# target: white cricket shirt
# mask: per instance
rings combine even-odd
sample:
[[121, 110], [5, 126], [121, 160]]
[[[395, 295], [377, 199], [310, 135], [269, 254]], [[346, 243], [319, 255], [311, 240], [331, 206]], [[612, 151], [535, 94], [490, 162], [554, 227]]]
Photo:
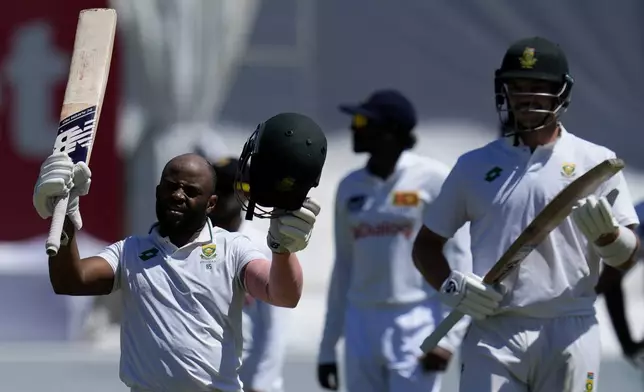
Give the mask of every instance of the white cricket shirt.
[[[364, 168], [350, 173], [340, 183], [336, 194], [335, 217], [335, 260], [328, 296], [326, 322], [321, 346], [320, 361], [332, 361], [334, 349], [344, 327], [344, 314], [347, 300], [355, 307], [372, 307], [421, 302], [434, 295], [435, 291], [426, 282], [415, 266], [411, 257], [414, 240], [421, 226], [425, 209], [436, 198], [449, 171], [449, 167], [438, 161], [405, 152], [401, 156], [392, 175], [385, 180], [371, 174]], [[472, 270], [467, 229], [463, 228], [455, 240], [448, 241], [445, 254], [453, 268]]]
[[157, 392], [192, 391], [213, 391], [238, 392], [242, 390], [238, 374], [242, 349], [242, 307], [245, 293], [241, 275], [243, 267], [253, 259], [267, 259], [247, 237], [239, 233], [231, 233], [219, 228], [213, 228], [209, 220], [195, 240], [178, 249], [167, 239], [160, 236], [154, 227], [148, 236], [131, 236], [110, 246], [98, 256], [108, 261], [115, 271], [114, 290], [122, 289], [123, 313], [121, 328], [121, 352], [120, 375], [122, 381], [130, 388]]
[[[448, 177], [437, 199], [427, 210], [424, 223], [429, 229], [446, 238], [450, 238], [463, 223], [470, 222], [471, 244], [473, 259], [473, 273], [483, 277], [513, 242], [536, 216], [564, 187], [603, 160], [616, 157], [611, 150], [584, 140], [569, 133], [562, 127], [561, 135], [556, 142], [537, 148], [532, 154], [527, 146], [512, 144], [513, 138], [502, 138], [462, 155]], [[555, 317], [561, 315], [594, 314], [595, 286], [600, 268], [600, 259], [569, 216], [524, 260], [519, 269], [503, 281], [504, 298], [500, 312], [514, 312], [533, 317]], [[616, 187], [620, 191], [612, 210], [620, 225], [638, 224], [638, 220], [624, 176], [621, 172], [600, 187], [595, 195], [602, 197]]]

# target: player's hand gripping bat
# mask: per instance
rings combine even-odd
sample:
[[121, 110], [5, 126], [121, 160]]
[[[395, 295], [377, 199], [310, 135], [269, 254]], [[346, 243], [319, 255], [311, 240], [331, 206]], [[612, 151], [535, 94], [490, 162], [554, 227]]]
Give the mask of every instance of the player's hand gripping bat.
[[[484, 283], [492, 285], [499, 283], [519, 267], [521, 262], [570, 214], [577, 200], [584, 198], [592, 194], [602, 184], [624, 168], [624, 162], [620, 159], [607, 159], [594, 167], [571, 183], [558, 194], [535, 218], [513, 243], [487, 274], [483, 278]], [[425, 339], [421, 346], [424, 354], [434, 348], [439, 342], [464, 315], [462, 312], [454, 310], [440, 323], [430, 336]], [[606, 197], [612, 206], [618, 194], [618, 190], [614, 189]]]
[[[110, 67], [116, 24], [116, 12], [112, 9], [85, 9], [80, 12], [64, 99], [60, 115], [60, 122], [53, 152], [63, 152], [68, 154], [74, 163], [82, 161], [88, 164], [96, 134]], [[47, 254], [51, 257], [56, 255], [60, 246], [60, 239], [68, 205], [68, 195], [56, 201], [46, 245]]]

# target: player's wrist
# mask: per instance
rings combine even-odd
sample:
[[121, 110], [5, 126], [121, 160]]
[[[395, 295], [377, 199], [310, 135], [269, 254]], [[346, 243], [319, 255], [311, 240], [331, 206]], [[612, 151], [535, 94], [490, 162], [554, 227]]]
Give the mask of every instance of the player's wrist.
[[634, 232], [628, 228], [621, 226], [619, 228], [619, 233], [614, 241], [606, 245], [602, 246], [593, 245], [600, 257], [603, 259], [604, 263], [612, 267], [618, 268], [630, 260], [637, 247], [637, 238]]

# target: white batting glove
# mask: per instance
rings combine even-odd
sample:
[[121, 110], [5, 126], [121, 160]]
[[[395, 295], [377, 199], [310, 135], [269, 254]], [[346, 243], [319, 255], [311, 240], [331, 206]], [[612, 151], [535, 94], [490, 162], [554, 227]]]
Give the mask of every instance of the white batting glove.
[[439, 293], [441, 300], [447, 305], [477, 320], [482, 320], [495, 313], [503, 296], [490, 285], [483, 283], [481, 278], [473, 274], [464, 274], [453, 269], [449, 276], [442, 284]]
[[320, 211], [320, 206], [318, 202], [311, 198], [307, 198], [302, 207], [296, 211], [289, 211], [288, 214], [282, 215], [284, 211], [274, 210], [279, 216], [271, 220], [267, 238], [268, 245], [274, 253], [294, 253], [299, 251], [305, 249], [308, 244], [316, 218]]
[[69, 156], [64, 153], [54, 153], [45, 160], [41, 166], [39, 177], [34, 188], [33, 199], [33, 205], [41, 218], [46, 219], [52, 216], [56, 200], [61, 197], [69, 195], [67, 214], [74, 227], [79, 231], [82, 227], [82, 220], [79, 209], [79, 196], [85, 196], [89, 191], [91, 180], [91, 172], [87, 165], [83, 162], [74, 164]]
[[618, 230], [619, 225], [613, 215], [611, 206], [606, 197], [597, 198], [593, 195], [578, 201], [571, 214], [574, 222], [579, 229], [592, 244], [603, 235], [607, 234], [611, 234]]

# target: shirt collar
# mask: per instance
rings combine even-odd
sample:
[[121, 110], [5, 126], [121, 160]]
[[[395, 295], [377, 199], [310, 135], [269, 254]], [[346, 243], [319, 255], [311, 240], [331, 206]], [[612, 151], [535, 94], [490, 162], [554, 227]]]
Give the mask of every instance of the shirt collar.
[[[208, 217], [204, 226], [203, 226], [195, 240], [184, 245], [182, 248], [193, 245], [201, 245], [210, 243], [214, 242], [213, 227], [211, 222]], [[159, 243], [172, 248], [179, 249], [172, 243], [168, 237], [163, 237], [159, 234], [158, 229], [158, 222], [155, 222], [151, 227], [149, 232], [149, 236], [154, 240]]]
[[[554, 149], [555, 145], [557, 145], [560, 141], [564, 141], [568, 139], [569, 134], [561, 123], [559, 125], [560, 133], [556, 140], [552, 141], [552, 142], [542, 146], [539, 146], [540, 149]], [[511, 136], [507, 136], [503, 137], [505, 144], [509, 147], [525, 148], [525, 146], [520, 138], [513, 135]]]

